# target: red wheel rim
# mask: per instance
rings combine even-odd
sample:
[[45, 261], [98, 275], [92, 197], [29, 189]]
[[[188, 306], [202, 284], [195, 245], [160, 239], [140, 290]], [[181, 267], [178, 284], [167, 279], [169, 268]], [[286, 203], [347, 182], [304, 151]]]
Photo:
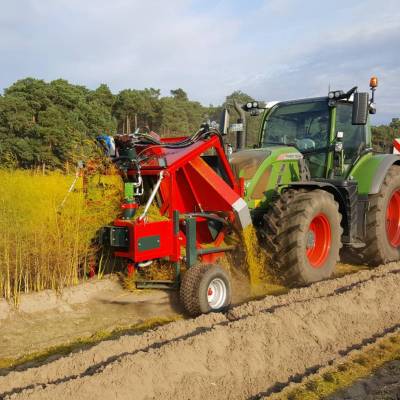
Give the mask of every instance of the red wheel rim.
[[389, 201], [386, 214], [386, 230], [388, 239], [390, 243], [393, 247], [398, 247], [400, 244], [400, 190], [396, 190], [392, 195]]
[[309, 229], [307, 234], [306, 253], [309, 262], [313, 268], [321, 268], [325, 262], [328, 257], [331, 245], [331, 230], [329, 221], [325, 214], [321, 213], [314, 217], [309, 225]]

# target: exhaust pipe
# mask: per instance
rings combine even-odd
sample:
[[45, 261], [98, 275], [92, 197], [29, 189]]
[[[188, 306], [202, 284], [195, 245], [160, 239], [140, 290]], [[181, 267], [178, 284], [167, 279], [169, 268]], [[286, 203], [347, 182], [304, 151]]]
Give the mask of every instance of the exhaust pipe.
[[242, 105], [235, 100], [234, 101], [234, 107], [236, 111], [239, 115], [240, 116], [237, 122], [243, 125], [242, 131], [237, 131], [237, 135], [236, 137], [237, 141], [236, 150], [238, 151], [243, 150], [246, 146], [246, 116], [245, 112], [242, 108]]

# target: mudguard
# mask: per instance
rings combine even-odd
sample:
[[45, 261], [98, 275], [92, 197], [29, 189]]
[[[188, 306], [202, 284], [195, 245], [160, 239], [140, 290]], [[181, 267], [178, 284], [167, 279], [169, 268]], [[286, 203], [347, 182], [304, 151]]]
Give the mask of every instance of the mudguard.
[[375, 194], [379, 193], [380, 190], [384, 179], [390, 167], [395, 164], [398, 165], [400, 164], [400, 156], [398, 155], [392, 154], [388, 154], [379, 165], [379, 166], [372, 181], [370, 190], [369, 194]]
[[400, 155], [394, 154], [377, 154], [369, 153], [362, 157], [352, 169], [349, 175], [349, 179], [355, 179], [358, 183], [359, 195], [370, 195], [379, 193], [384, 179], [389, 169], [393, 165], [400, 165]]

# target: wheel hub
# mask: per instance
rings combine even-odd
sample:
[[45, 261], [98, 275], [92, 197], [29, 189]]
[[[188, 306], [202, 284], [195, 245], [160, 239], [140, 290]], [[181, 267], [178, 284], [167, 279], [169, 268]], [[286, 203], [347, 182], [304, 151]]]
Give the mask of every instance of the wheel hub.
[[227, 289], [225, 284], [223, 280], [219, 278], [214, 278], [210, 283], [207, 290], [207, 300], [209, 305], [211, 309], [218, 309], [222, 307], [225, 303], [227, 295]]
[[315, 247], [315, 233], [313, 231], [309, 230], [308, 232], [307, 241], [307, 246], [306, 244], [307, 249], [311, 249]]
[[331, 245], [331, 230], [330, 223], [327, 216], [321, 212], [313, 218], [309, 226], [309, 229], [307, 233], [306, 252], [307, 257], [309, 262], [313, 268], [322, 268], [328, 257]]

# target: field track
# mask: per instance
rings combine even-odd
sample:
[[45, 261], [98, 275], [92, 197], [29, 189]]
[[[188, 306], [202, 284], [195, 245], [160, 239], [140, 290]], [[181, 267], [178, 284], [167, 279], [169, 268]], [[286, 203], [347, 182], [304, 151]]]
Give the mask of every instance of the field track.
[[327, 364], [344, 356], [352, 350], [400, 328], [400, 264], [391, 264], [372, 270], [365, 270], [304, 288], [292, 290], [287, 294], [250, 302], [233, 308], [225, 314], [213, 314], [202, 316], [196, 319], [179, 321], [141, 334], [103, 342], [89, 349], [81, 351], [34, 368], [12, 372], [0, 378], [0, 398], [27, 399], [203, 399], [211, 398], [250, 399], [263, 398]]

